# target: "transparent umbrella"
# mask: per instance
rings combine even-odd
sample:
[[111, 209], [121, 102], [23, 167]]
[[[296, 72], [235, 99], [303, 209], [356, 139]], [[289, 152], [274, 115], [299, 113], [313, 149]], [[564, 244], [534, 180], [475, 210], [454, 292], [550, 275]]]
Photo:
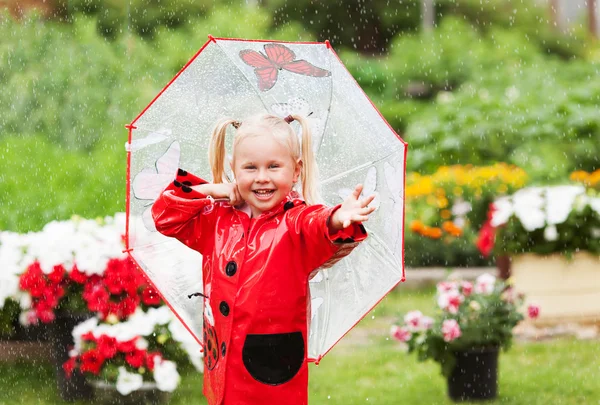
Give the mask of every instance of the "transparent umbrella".
[[270, 113], [278, 115], [299, 114], [306, 116], [310, 121], [323, 203], [330, 205], [339, 204], [355, 184], [364, 183], [364, 195], [375, 193], [377, 197], [373, 203], [377, 209], [365, 224], [370, 236], [348, 256], [330, 268], [318, 270], [310, 280], [310, 314], [308, 360], [317, 361], [404, 278], [403, 254], [404, 208], [404, 180], [407, 145], [387, 123], [344, 66], [328, 42], [322, 43], [255, 41], [209, 37], [208, 41], [127, 128], [129, 132], [128, 152], [127, 239], [128, 252], [148, 276], [168, 304], [200, 343], [202, 338], [202, 300], [187, 298], [191, 294], [202, 291], [201, 256], [174, 239], [165, 237], [155, 231], [150, 214], [150, 207], [159, 194], [175, 176], [178, 166], [209, 180], [208, 143], [213, 126], [222, 116], [240, 120], [258, 113]]

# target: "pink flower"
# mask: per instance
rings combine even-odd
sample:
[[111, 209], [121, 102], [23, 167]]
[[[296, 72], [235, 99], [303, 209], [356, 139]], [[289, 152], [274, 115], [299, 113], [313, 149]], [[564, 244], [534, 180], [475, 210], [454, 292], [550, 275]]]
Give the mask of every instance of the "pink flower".
[[536, 305], [529, 305], [528, 308], [528, 314], [531, 319], [536, 319], [539, 315], [540, 311], [540, 307]]
[[472, 293], [473, 289], [473, 285], [471, 282], [467, 281], [463, 281], [461, 284], [461, 291], [464, 296], [467, 297]]
[[448, 319], [443, 322], [441, 330], [443, 335], [444, 341], [449, 342], [453, 341], [461, 336], [461, 331], [457, 321], [453, 319]]
[[453, 290], [446, 293], [443, 293], [438, 296], [438, 306], [442, 309], [451, 313], [454, 314], [458, 313], [459, 305], [464, 301], [464, 297], [456, 290]]
[[423, 315], [420, 311], [416, 310], [417, 311], [411, 311], [406, 314], [404, 318], [404, 322], [408, 329], [414, 331], [418, 329], [420, 324], [420, 319], [421, 319]]
[[487, 295], [491, 294], [494, 290], [496, 281], [496, 277], [490, 274], [485, 273], [479, 276], [476, 280], [474, 289], [476, 293], [480, 294]]
[[444, 293], [457, 290], [458, 286], [456, 282], [448, 281], [443, 281], [437, 284], [437, 290], [438, 294]]
[[429, 317], [425, 316], [419, 311], [415, 310], [407, 313], [404, 318], [404, 322], [407, 330], [413, 332], [417, 332], [426, 330], [430, 328], [433, 324], [433, 319]]
[[390, 333], [391, 331], [391, 336], [395, 339], [402, 342], [406, 342], [410, 340], [412, 336], [412, 333], [406, 328], [393, 325], [391, 328]]

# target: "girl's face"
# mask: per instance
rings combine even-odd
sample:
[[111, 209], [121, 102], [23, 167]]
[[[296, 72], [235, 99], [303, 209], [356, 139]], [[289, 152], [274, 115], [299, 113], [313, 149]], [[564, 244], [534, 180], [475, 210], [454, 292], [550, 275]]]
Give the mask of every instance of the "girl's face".
[[300, 161], [294, 161], [289, 148], [269, 135], [259, 135], [255, 136], [247, 136], [240, 140], [234, 151], [233, 169], [237, 185], [241, 196], [251, 209], [252, 217], [256, 217], [266, 211], [270, 210], [280, 203], [289, 193], [300, 175], [301, 165]]

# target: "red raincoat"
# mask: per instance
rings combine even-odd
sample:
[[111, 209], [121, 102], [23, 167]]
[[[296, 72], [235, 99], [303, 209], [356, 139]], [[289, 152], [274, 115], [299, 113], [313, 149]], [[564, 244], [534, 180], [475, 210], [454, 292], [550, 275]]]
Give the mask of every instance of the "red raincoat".
[[205, 299], [204, 326], [204, 393], [210, 405], [243, 405], [247, 404], [292, 405], [305, 405], [308, 401], [307, 332], [309, 319], [307, 308], [309, 297], [308, 279], [311, 272], [321, 266], [329, 266], [349, 253], [367, 235], [363, 225], [355, 224], [333, 235], [328, 232], [328, 220], [336, 209], [318, 205], [308, 206], [301, 200], [289, 196], [273, 209], [254, 218], [226, 203], [216, 202], [189, 187], [207, 182], [180, 169], [176, 179], [166, 189], [151, 208], [158, 232], [175, 238], [203, 255], [203, 279]]

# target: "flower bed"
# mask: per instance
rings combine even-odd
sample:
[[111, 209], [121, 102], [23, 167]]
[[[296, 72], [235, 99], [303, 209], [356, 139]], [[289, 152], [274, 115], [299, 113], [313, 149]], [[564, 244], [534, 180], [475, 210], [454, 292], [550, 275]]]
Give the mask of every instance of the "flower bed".
[[406, 265], [412, 267], [439, 265], [447, 266], [490, 265], [489, 261], [482, 257], [477, 250], [474, 243], [479, 228], [485, 222], [488, 206], [495, 196], [508, 194], [522, 187], [528, 178], [520, 168], [504, 164], [478, 167], [468, 165], [460, 166], [440, 167], [433, 175], [408, 174], [406, 182], [406, 221], [411, 231], [405, 233]]

